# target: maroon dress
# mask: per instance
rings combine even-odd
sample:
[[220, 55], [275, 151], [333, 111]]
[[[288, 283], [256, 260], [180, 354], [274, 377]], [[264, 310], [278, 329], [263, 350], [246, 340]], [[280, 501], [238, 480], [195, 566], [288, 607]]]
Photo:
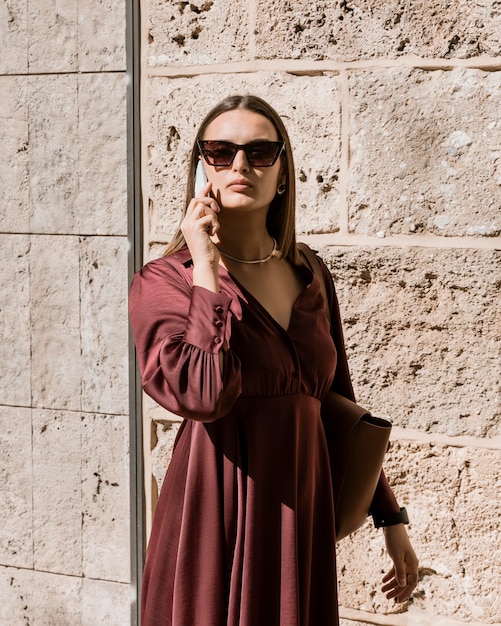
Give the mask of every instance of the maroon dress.
[[[327, 270], [323, 266], [332, 314], [332, 335], [322, 308], [323, 302], [318, 280], [305, 265], [300, 267], [307, 286], [295, 300], [288, 330], [281, 327], [260, 303], [222, 267], [220, 271], [220, 294], [192, 285], [192, 262], [187, 247], [174, 255], [152, 261], [136, 274], [130, 292], [130, 312], [144, 389], [160, 405], [184, 418], [156, 507], [144, 574], [142, 597], [142, 626], [333, 626], [338, 624], [333, 500], [326, 438], [320, 416], [320, 401], [330, 387], [353, 399], [334, 290]], [[385, 512], [398, 511], [398, 506], [383, 474], [375, 498], [377, 509]], [[222, 376], [219, 358], [221, 350], [225, 356]]]

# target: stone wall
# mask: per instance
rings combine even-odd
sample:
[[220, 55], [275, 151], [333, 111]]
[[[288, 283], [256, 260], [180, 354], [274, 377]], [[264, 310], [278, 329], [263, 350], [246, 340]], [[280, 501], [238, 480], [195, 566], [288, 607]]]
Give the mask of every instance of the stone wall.
[[[403, 607], [387, 602], [377, 587], [388, 566], [381, 535], [368, 525], [339, 546], [339, 582], [344, 626], [366, 624], [427, 626], [501, 623], [501, 604], [498, 588], [501, 578], [501, 476], [500, 472], [501, 288], [501, 5], [491, 0], [446, 2], [273, 0], [167, 2], [152, 0], [143, 3], [143, 132], [146, 257], [158, 256], [179, 222], [186, 175], [186, 159], [197, 126], [208, 109], [228, 93], [251, 92], [266, 98], [283, 115], [295, 149], [298, 184], [298, 237], [320, 250], [334, 276], [339, 294], [353, 379], [360, 402], [394, 421], [393, 443], [386, 469], [401, 503], [407, 507], [412, 521], [409, 531], [421, 561], [420, 583], [412, 601]], [[146, 400], [148, 504], [152, 511], [178, 426], [176, 418]]]
[[127, 625], [130, 621], [128, 430], [126, 119], [125, 92], [125, 4], [118, 0], [4, 0], [0, 5], [0, 350], [0, 623], [4, 625], [68, 626]]

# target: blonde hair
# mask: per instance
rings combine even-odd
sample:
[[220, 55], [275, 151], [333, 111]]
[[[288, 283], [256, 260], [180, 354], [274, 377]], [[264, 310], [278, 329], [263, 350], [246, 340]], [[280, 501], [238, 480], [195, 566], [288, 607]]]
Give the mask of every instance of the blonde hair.
[[[283, 257], [295, 264], [299, 263], [299, 255], [296, 244], [295, 227], [295, 213], [296, 197], [294, 164], [290, 140], [286, 129], [278, 113], [265, 101], [257, 96], [249, 95], [234, 95], [226, 98], [216, 105], [207, 115], [200, 126], [194, 141], [191, 153], [186, 191], [184, 214], [191, 200], [194, 196], [195, 180], [195, 171], [199, 159], [198, 140], [202, 139], [209, 124], [223, 113], [237, 109], [244, 109], [262, 115], [272, 123], [277, 133], [278, 139], [285, 142], [285, 152], [281, 157], [284, 163], [285, 183], [286, 189], [282, 195], [276, 194], [269, 207], [267, 218], [267, 227], [270, 235], [277, 240], [277, 245]], [[164, 253], [164, 257], [180, 250], [186, 244], [180, 226]]]

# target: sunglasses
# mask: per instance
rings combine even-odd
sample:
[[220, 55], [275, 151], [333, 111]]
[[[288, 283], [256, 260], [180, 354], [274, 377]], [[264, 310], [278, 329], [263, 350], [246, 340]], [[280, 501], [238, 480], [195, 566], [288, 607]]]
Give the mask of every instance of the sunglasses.
[[225, 141], [203, 140], [198, 140], [197, 143], [200, 152], [207, 163], [212, 166], [218, 166], [223, 167], [231, 165], [238, 151], [243, 150], [250, 166], [255, 167], [270, 167], [275, 163], [284, 149], [285, 145], [283, 141], [258, 141], [240, 145]]

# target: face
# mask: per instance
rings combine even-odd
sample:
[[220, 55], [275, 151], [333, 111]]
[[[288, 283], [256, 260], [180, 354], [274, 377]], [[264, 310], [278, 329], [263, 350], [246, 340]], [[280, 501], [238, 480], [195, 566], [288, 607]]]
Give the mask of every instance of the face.
[[[271, 167], [254, 167], [249, 164], [244, 150], [239, 150], [231, 164], [227, 166], [212, 166], [203, 160], [208, 179], [213, 183], [212, 192], [223, 210], [267, 210], [276, 193], [277, 187], [282, 175], [282, 167], [281, 156]], [[221, 114], [209, 124], [202, 138], [206, 140], [226, 141], [241, 145], [257, 141], [278, 141], [277, 133], [272, 123], [265, 116], [243, 109], [238, 109]]]

